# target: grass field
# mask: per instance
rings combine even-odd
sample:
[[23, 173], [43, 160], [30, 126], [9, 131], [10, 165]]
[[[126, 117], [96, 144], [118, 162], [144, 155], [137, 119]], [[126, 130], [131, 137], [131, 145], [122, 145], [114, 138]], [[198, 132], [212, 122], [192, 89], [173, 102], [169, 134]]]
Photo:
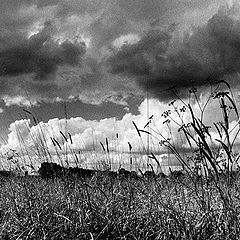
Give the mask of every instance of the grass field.
[[[44, 179], [38, 176], [12, 176], [1, 179], [0, 214], [0, 238], [4, 240], [11, 239], [47, 239], [89, 239], [93, 240], [102, 239], [193, 239], [239, 239], [240, 233], [240, 221], [239, 154], [233, 149], [239, 141], [240, 124], [238, 110], [229, 86], [225, 81], [221, 81], [211, 93], [204, 104], [200, 104], [195, 88], [190, 91], [199, 107], [198, 111], [194, 112], [192, 105], [181, 100], [181, 108], [177, 107], [174, 100], [168, 105], [174, 109], [163, 113], [164, 123], [172, 135], [171, 123], [177, 125], [177, 133], [183, 141], [186, 150], [192, 155], [190, 159], [193, 164], [191, 167], [174, 143], [174, 139], [167, 138], [158, 129], [151, 117], [143, 129], [132, 122], [141, 141], [146, 134], [159, 140], [160, 146], [166, 147], [178, 160], [184, 171], [184, 175], [179, 177], [170, 171], [170, 176], [154, 178], [114, 176], [98, 171], [91, 178], [75, 178], [69, 175], [62, 175], [56, 178]], [[211, 99], [218, 101], [222, 114], [222, 121], [206, 125], [204, 121], [204, 115], [206, 107]], [[40, 146], [43, 150], [44, 159], [51, 155], [45, 143], [46, 136], [43, 136], [40, 141], [42, 145], [36, 145], [38, 152]], [[147, 152], [149, 158], [157, 164], [157, 171], [161, 173], [161, 164], [153, 153]], [[221, 92], [217, 91], [221, 83], [229, 87], [229, 91]], [[56, 139], [51, 138], [56, 150], [62, 148]], [[101, 144], [105, 153], [109, 156], [108, 139], [106, 139], [106, 148]], [[102, 163], [107, 169], [112, 170], [108, 157], [107, 161]], [[152, 165], [148, 163], [148, 168], [154, 172]], [[67, 143], [67, 136], [60, 132]], [[128, 142], [130, 154], [132, 147]], [[232, 118], [236, 122], [231, 125]], [[10, 160], [15, 160], [13, 155]], [[69, 137], [72, 143], [70, 132]], [[43, 162], [40, 157], [39, 162]], [[188, 118], [183, 117], [187, 114]]]
[[238, 239], [240, 234], [240, 198], [239, 179], [235, 180], [229, 185], [225, 180], [220, 182], [195, 180], [195, 184], [186, 176], [179, 180], [168, 178], [151, 179], [151, 180], [141, 178], [137, 179], [112, 178], [107, 175], [97, 175], [87, 180], [62, 178], [45, 180], [38, 177], [13, 177], [1, 181], [0, 204], [0, 233], [1, 239], [105, 239]]

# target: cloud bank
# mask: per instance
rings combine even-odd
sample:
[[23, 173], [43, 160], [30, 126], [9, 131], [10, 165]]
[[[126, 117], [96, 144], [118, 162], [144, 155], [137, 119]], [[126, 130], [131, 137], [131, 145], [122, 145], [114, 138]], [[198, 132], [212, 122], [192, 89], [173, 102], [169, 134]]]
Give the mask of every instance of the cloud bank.
[[[159, 142], [169, 137], [175, 146], [181, 148], [187, 145], [186, 137], [181, 136], [179, 129], [183, 122], [186, 124], [192, 121], [192, 117], [189, 110], [181, 111], [184, 105], [180, 100], [175, 101], [173, 106], [155, 99], [148, 100], [144, 100], [139, 107], [139, 114], [135, 115], [128, 113], [124, 115], [122, 119], [110, 118], [103, 119], [99, 121], [86, 120], [80, 117], [65, 119], [61, 119], [55, 118], [45, 122], [34, 123], [34, 118], [24, 119], [13, 122], [9, 127], [9, 131], [7, 143], [1, 147], [2, 151], [8, 149], [15, 149], [19, 152], [24, 151], [26, 148], [36, 153], [37, 148], [48, 148], [51, 152], [55, 153], [56, 149], [52, 140], [55, 139], [61, 148], [57, 147], [58, 151], [64, 152], [66, 147], [73, 150], [90, 151], [96, 150], [103, 151], [100, 141], [105, 146], [105, 150], [107, 149], [106, 142], [106, 137], [108, 140], [108, 146], [110, 151], [119, 152], [129, 152], [129, 142], [132, 146], [132, 151], [137, 152], [146, 153], [147, 147], [147, 143], [149, 140], [149, 147], [152, 152], [167, 151]], [[211, 126], [210, 132], [215, 138], [217, 134], [213, 124], [222, 120], [222, 111], [217, 100], [212, 98], [204, 111], [203, 120], [206, 126]], [[196, 117], [201, 117], [201, 110], [197, 102], [191, 104]], [[229, 120], [230, 124], [230, 130], [237, 124], [233, 114], [230, 114]], [[163, 113], [171, 110], [170, 124], [166, 124], [166, 119], [163, 114]], [[138, 128], [150, 132], [151, 134], [142, 133], [140, 138], [133, 123], [134, 122]], [[202, 105], [208, 101], [208, 96], [202, 95], [198, 102]], [[151, 122], [148, 126], [149, 119], [147, 108], [151, 109], [149, 114], [154, 116]], [[236, 127], [232, 134], [236, 133]]]
[[[172, 93], [164, 90], [175, 85], [181, 97], [186, 97], [185, 91], [192, 82], [197, 86], [205, 86], [207, 77], [218, 80], [220, 78], [235, 79], [233, 85], [238, 86], [239, 48], [238, 44], [239, 34], [239, 5], [225, 0], [187, 1], [188, 0], [160, 1], [154, 0], [150, 2], [143, 0], [126, 1], [72, 0], [55, 0], [49, 1], [21, 0], [16, 3], [15, 1], [0, 1], [1, 16], [0, 31], [0, 82], [1, 86], [0, 95], [1, 99], [23, 99], [27, 95], [31, 101], [35, 103], [43, 101], [69, 100], [77, 98], [88, 103], [100, 104], [104, 101], [113, 101], [122, 104], [115, 99], [126, 99], [131, 93], [142, 98], [147, 88], [153, 96], [163, 100], [172, 99]], [[24, 105], [24, 101], [17, 102], [9, 100], [8, 103]]]
[[140, 86], [150, 91], [156, 97], [163, 100], [171, 100], [174, 96], [173, 91], [166, 91], [170, 88], [174, 88], [178, 95], [183, 98], [188, 97], [188, 90], [192, 85], [199, 88], [204, 91], [201, 87], [209, 86], [210, 81], [215, 82], [221, 79], [228, 79], [233, 88], [239, 86], [240, 47], [239, 43], [240, 35], [239, 29], [240, 23], [237, 12], [239, 12], [239, 5], [235, 5], [230, 8], [226, 7], [222, 8], [208, 20], [206, 24], [198, 27], [192, 28], [191, 32], [188, 32], [181, 41], [174, 41], [175, 27], [172, 28], [151, 30], [144, 34], [140, 41], [131, 45], [125, 45], [108, 59], [112, 73], [119, 74], [135, 77]]

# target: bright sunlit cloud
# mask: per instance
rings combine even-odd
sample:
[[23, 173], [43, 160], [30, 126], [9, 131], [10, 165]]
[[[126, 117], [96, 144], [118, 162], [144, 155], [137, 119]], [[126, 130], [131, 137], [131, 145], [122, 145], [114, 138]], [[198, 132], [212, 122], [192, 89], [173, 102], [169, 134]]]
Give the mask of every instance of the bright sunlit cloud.
[[38, 22], [36, 23], [34, 23], [29, 30], [27, 36], [28, 39], [35, 35], [39, 33], [43, 30], [44, 26], [42, 23]]
[[77, 44], [81, 44], [84, 43], [87, 49], [88, 47], [89, 49], [91, 42], [91, 38], [89, 37], [87, 37], [83, 35], [79, 34], [80, 35], [76, 35], [72, 37], [67, 37], [63, 35], [64, 36], [58, 35], [54, 36], [54, 41], [55, 41], [59, 44], [61, 44], [66, 41], [70, 42], [74, 44], [79, 43]]
[[137, 43], [140, 39], [140, 37], [136, 34], [126, 34], [128, 35], [124, 35], [116, 39], [112, 42], [112, 45], [117, 48], [121, 48], [122, 45], [127, 44], [132, 44]]
[[[159, 142], [165, 138], [170, 137], [180, 148], [188, 146], [186, 140], [180, 138], [179, 129], [183, 120], [185, 124], [191, 122], [192, 117], [189, 111], [181, 111], [183, 104], [180, 100], [175, 101], [173, 106], [155, 99], [149, 99], [149, 101], [145, 100], [139, 105], [139, 114], [135, 115], [127, 112], [122, 119], [110, 118], [106, 118], [98, 121], [92, 120], [86, 120], [80, 117], [71, 118], [66, 120], [57, 118], [51, 119], [47, 122], [41, 122], [36, 126], [30, 124], [31, 120], [18, 120], [11, 124], [9, 128], [8, 142], [3, 148], [13, 148], [19, 151], [23, 148], [28, 147], [35, 149], [36, 142], [41, 140], [40, 134], [44, 134], [46, 144], [51, 151], [55, 152], [51, 139], [53, 136], [65, 150], [64, 144], [66, 144], [60, 131], [64, 132], [67, 130], [71, 134], [73, 143], [71, 145], [71, 149], [84, 150], [100, 149], [100, 141], [104, 142], [107, 137], [109, 140], [109, 149], [113, 151], [120, 151], [129, 152], [129, 147], [128, 143], [131, 143], [133, 150], [143, 152], [146, 147], [148, 135], [143, 133], [140, 139], [132, 122], [133, 120], [140, 129], [148, 130], [151, 134], [149, 139], [150, 143], [150, 151], [158, 152], [166, 149], [160, 146]], [[213, 123], [221, 120], [221, 110], [218, 101], [212, 99], [209, 103], [205, 111], [204, 123], [208, 126], [213, 126]], [[201, 112], [198, 104], [193, 102], [192, 106], [195, 116], [200, 117]], [[172, 112], [170, 118], [171, 121], [170, 125], [166, 124], [166, 118], [161, 114], [169, 110]], [[154, 116], [149, 129], [145, 126], [150, 115]], [[207, 98], [202, 97], [199, 104], [204, 104]], [[230, 125], [234, 127], [235, 120], [232, 120]], [[215, 137], [214, 127], [212, 133]], [[149, 108], [149, 116], [146, 109]], [[33, 136], [37, 137], [33, 142]], [[176, 109], [178, 109], [179, 114], [176, 113]], [[118, 133], [118, 137], [116, 139], [116, 133]], [[25, 143], [21, 142], [23, 138]], [[211, 111], [214, 107], [215, 111]]]
[[38, 102], [36, 100], [27, 98], [27, 97], [20, 95], [16, 96], [12, 96], [6, 95], [2, 97], [3, 101], [4, 101], [5, 105], [9, 107], [9, 106], [16, 105], [23, 107], [23, 106], [28, 107], [30, 107], [38, 104]]

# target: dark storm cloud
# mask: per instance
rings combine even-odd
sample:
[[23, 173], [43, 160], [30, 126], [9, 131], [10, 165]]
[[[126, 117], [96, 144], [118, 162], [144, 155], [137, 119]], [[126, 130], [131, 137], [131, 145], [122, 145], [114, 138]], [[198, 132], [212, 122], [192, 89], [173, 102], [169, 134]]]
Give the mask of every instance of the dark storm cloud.
[[171, 34], [160, 30], [156, 30], [147, 33], [138, 43], [130, 45], [124, 44], [121, 48], [117, 53], [112, 55], [108, 60], [111, 65], [111, 72], [117, 74], [125, 73], [134, 75], [138, 76], [145, 75], [149, 75], [153, 67], [151, 61], [161, 57], [161, 55], [166, 53], [171, 39]]
[[187, 19], [193, 21], [188, 23], [188, 25], [197, 20], [200, 24], [203, 19], [199, 19], [205, 16], [207, 11], [221, 5], [226, 4], [226, 0], [174, 0], [130, 0], [132, 1], [126, 0], [119, 0], [118, 3], [123, 12], [125, 17], [132, 20], [137, 21], [145, 21], [151, 24], [158, 24], [162, 25], [175, 23], [179, 23], [183, 22], [187, 18], [189, 13], [192, 14], [200, 13], [200, 16], [196, 16], [197, 19]]
[[43, 7], [54, 5], [58, 5], [57, 4], [62, 1], [60, 0], [6, 0], [0, 0], [0, 2], [1, 10], [5, 9], [5, 10], [9, 11], [10, 9], [15, 11], [16, 10], [20, 8], [18, 7], [25, 7], [35, 5], [40, 8]]
[[[9, 0], [0, 0], [0, 82], [4, 82], [4, 89], [0, 88], [0, 98], [7, 93], [12, 96], [27, 93], [40, 102], [41, 98], [50, 99], [57, 97], [66, 99], [70, 96], [76, 97], [81, 96], [89, 102], [101, 102], [113, 92], [117, 95], [120, 93], [124, 95], [133, 93], [138, 96], [142, 94], [142, 89], [138, 88], [133, 80], [136, 76], [139, 84], [145, 88], [147, 75], [153, 87], [151, 92], [157, 91], [162, 87], [179, 81], [175, 75], [191, 78], [195, 74], [199, 73], [200, 79], [208, 75], [199, 70], [202, 66], [202, 62], [192, 56], [186, 48], [196, 48], [197, 43], [191, 47], [187, 47], [187, 43], [182, 44], [178, 51], [171, 46], [173, 30], [148, 30], [152, 27], [165, 27], [174, 23], [179, 24], [179, 32], [187, 21], [188, 28], [191, 20], [196, 18], [199, 24], [206, 20], [206, 12], [211, 12], [212, 6], [218, 6], [227, 0], [205, 0], [201, 1], [195, 0], [161, 0], [135, 0], [129, 1], [121, 0]], [[128, 34], [138, 35], [141, 39], [139, 43], [123, 47], [120, 52], [113, 54], [107, 62], [105, 60], [110, 53], [109, 48], [115, 39]], [[91, 42], [88, 47], [74, 40], [76, 35]], [[109, 63], [111, 67], [111, 72], [107, 71]], [[43, 23], [49, 23], [41, 30]], [[163, 77], [164, 81], [158, 81]], [[181, 68], [185, 69], [183, 74]], [[190, 42], [189, 38], [186, 42]]]
[[59, 44], [51, 40], [52, 29], [51, 23], [47, 22], [44, 27], [42, 31], [38, 33], [23, 41], [17, 46], [8, 48], [0, 52], [0, 76], [15, 76], [26, 73], [34, 73], [37, 79], [43, 79], [56, 72], [58, 66], [68, 64], [73, 66], [78, 64], [82, 55], [84, 55], [86, 48], [85, 44], [75, 44], [69, 41], [65, 41]]
[[38, 5], [36, 6], [40, 8], [48, 6], [56, 5], [61, 1], [59, 0], [35, 0], [35, 4]]
[[107, 7], [113, 3], [115, 3], [115, 0], [59, 0], [57, 6], [58, 11], [57, 16], [60, 17], [65, 17], [74, 14], [78, 15], [80, 14], [91, 13], [89, 14], [94, 13], [100, 10], [106, 9]]
[[185, 37], [181, 44], [174, 46], [171, 43], [171, 32], [165, 30], [153, 31], [147, 32], [145, 36], [137, 43], [132, 45], [124, 45], [118, 52], [114, 54], [108, 59], [111, 71], [116, 74], [129, 75], [135, 77], [140, 85], [161, 99], [171, 98], [172, 94], [165, 90], [170, 87], [176, 87], [180, 95], [184, 97], [190, 85], [201, 86], [208, 84], [207, 78], [217, 80], [240, 72], [240, 21], [232, 18], [229, 13], [229, 9], [222, 9], [210, 19], [205, 26], [196, 28], [193, 33]]
[[128, 29], [127, 20], [121, 16], [115, 15], [117, 16], [110, 16], [106, 20], [105, 16], [100, 18], [92, 23], [89, 28], [90, 33], [93, 38], [93, 43], [92, 43], [94, 48], [98, 49], [104, 46], [109, 46], [112, 41], [124, 34], [128, 31]]

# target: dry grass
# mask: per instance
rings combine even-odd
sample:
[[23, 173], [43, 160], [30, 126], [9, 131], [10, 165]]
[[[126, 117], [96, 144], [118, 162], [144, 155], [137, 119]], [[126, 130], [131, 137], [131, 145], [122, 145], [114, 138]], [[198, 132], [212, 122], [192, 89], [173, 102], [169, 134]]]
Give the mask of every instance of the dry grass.
[[0, 204], [1, 208], [0, 217], [1, 225], [0, 229], [1, 239], [104, 239], [237, 239], [240, 233], [240, 201], [239, 180], [235, 181], [229, 188], [224, 181], [218, 184], [227, 191], [223, 194], [229, 197], [227, 202], [220, 196], [219, 191], [214, 183], [201, 184], [199, 181], [195, 187], [188, 178], [184, 179], [186, 186], [180, 182], [172, 181], [168, 179], [159, 179], [155, 181], [151, 181], [140, 179], [131, 180], [111, 179], [107, 176], [96, 176], [84, 182], [80, 180], [72, 181], [65, 179], [46, 180], [36, 177], [16, 177], [1, 182]]
[[[170, 105], [179, 117], [179, 123], [171, 114], [170, 110], [163, 113], [164, 121], [170, 132], [172, 121], [179, 126], [179, 134], [192, 151], [191, 161], [195, 164], [191, 169], [174, 144], [174, 139], [166, 138], [157, 128], [152, 117], [146, 125], [148, 129], [142, 129], [133, 122], [136, 132], [141, 139], [144, 133], [159, 138], [160, 144], [167, 147], [178, 159], [186, 173], [184, 177], [179, 179], [172, 177], [148, 180], [143, 178], [131, 179], [112, 178], [107, 175], [98, 174], [87, 180], [60, 178], [49, 180], [44, 180], [38, 177], [12, 177], [1, 180], [0, 205], [0, 219], [1, 223], [0, 232], [1, 239], [84, 239], [140, 239], [238, 239], [240, 235], [240, 207], [239, 168], [235, 173], [233, 167], [238, 165], [238, 155], [232, 151], [240, 130], [240, 124], [238, 110], [228, 84], [221, 80], [210, 94], [205, 104], [201, 107], [194, 87], [190, 92], [199, 105], [200, 115], [195, 114], [190, 103], [182, 102], [183, 106], [179, 109], [175, 106], [173, 101]], [[214, 99], [219, 102], [223, 119], [218, 123], [212, 123], [218, 135], [217, 140], [212, 137], [208, 126], [204, 122], [204, 112], [210, 99]], [[36, 147], [40, 161], [52, 159], [41, 130], [39, 135], [42, 140]], [[190, 111], [191, 122], [184, 122], [183, 113]], [[229, 125], [229, 120], [234, 115], [237, 122], [233, 130]], [[229, 87], [228, 91], [217, 91], [221, 83]], [[108, 140], [106, 138], [106, 146], [101, 142], [103, 150], [109, 153]], [[150, 158], [157, 162], [159, 169], [161, 169], [160, 163], [152, 152]], [[53, 143], [56, 149], [60, 148], [58, 142], [52, 137]], [[222, 159], [225, 164], [221, 165], [218, 160], [221, 156], [223, 150], [224, 152]], [[111, 171], [111, 165], [107, 159], [106, 163]], [[67, 143], [66, 136], [62, 132], [62, 136]], [[234, 136], [230, 135], [236, 130]]]

